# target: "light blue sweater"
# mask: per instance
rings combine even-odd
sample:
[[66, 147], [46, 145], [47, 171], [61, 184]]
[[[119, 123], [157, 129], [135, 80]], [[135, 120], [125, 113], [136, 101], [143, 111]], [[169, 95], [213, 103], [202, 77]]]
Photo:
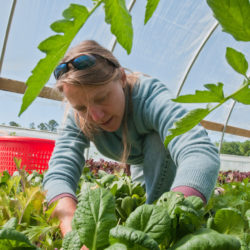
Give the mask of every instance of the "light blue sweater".
[[[140, 83], [135, 85], [132, 92], [132, 101], [133, 113], [129, 114], [128, 125], [128, 140], [131, 145], [131, 151], [128, 160], [128, 164], [141, 164], [143, 160], [142, 147], [143, 139], [148, 133], [157, 132], [163, 142], [174, 122], [184, 115], [187, 111], [180, 105], [171, 101], [172, 96], [166, 85], [157, 79], [140, 76]], [[206, 131], [199, 125], [194, 128], [190, 131], [173, 139], [168, 146], [168, 152], [178, 169], [172, 188], [179, 186], [190, 186], [196, 189], [208, 199], [214, 187], [219, 169], [219, 158], [217, 149], [211, 142], [207, 135]], [[89, 145], [89, 141], [79, 129], [75, 122], [73, 112], [68, 115], [66, 122], [59, 138], [56, 142], [55, 148], [49, 164], [49, 169], [44, 178], [44, 190], [47, 190], [47, 200], [49, 201], [58, 195], [65, 193], [75, 195], [79, 179], [85, 162], [84, 155], [84, 151]], [[102, 131], [94, 137], [94, 143], [97, 149], [104, 155], [115, 160], [119, 161], [122, 150], [122, 130], [120, 127], [116, 132], [110, 132]]]

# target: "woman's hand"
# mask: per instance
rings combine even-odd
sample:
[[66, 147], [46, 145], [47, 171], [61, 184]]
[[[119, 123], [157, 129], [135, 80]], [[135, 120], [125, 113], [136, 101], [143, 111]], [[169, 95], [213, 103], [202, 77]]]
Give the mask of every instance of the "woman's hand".
[[[57, 217], [60, 221], [60, 227], [61, 233], [63, 237], [69, 232], [72, 231], [71, 223], [76, 209], [76, 201], [73, 199], [69, 197], [64, 197], [59, 200], [57, 205], [53, 213], [53, 218], [54, 216]], [[81, 250], [89, 250], [86, 246], [82, 246]]]
[[85, 246], [84, 246], [80, 249], [83, 250], [90, 250]]
[[72, 231], [71, 223], [76, 209], [76, 201], [73, 199], [69, 197], [64, 197], [59, 200], [57, 205], [53, 213], [53, 217], [57, 217], [60, 221], [60, 228], [63, 238], [68, 232]]

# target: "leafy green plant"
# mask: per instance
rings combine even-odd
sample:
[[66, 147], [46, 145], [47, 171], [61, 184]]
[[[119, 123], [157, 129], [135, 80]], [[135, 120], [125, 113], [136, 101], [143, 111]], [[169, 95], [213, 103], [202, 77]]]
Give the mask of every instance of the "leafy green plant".
[[[93, 5], [92, 9], [87, 9], [85, 6], [76, 4], [71, 4], [67, 9], [63, 11], [63, 19], [55, 22], [50, 25], [51, 29], [58, 34], [52, 36], [46, 39], [39, 44], [38, 49], [46, 54], [45, 58], [41, 59], [32, 71], [32, 75], [28, 79], [26, 83], [27, 87], [25, 94], [24, 94], [21, 108], [19, 112], [19, 116], [24, 112], [35, 99], [49, 79], [54, 69], [66, 52], [75, 36], [88, 20], [90, 16], [94, 14], [99, 6], [103, 5], [105, 14], [105, 22], [110, 25], [111, 33], [115, 36], [117, 40], [126, 51], [129, 54], [132, 48], [133, 36], [132, 17], [126, 5], [126, 1], [124, 0], [115, 1], [111, 0], [93, 0]], [[148, 0], [147, 3], [144, 23], [146, 24], [153, 14], [160, 0]]]
[[[79, 187], [77, 192], [80, 198], [81, 193], [85, 191], [81, 190], [85, 182], [95, 183], [99, 186], [108, 189], [114, 195], [115, 199], [115, 209], [120, 221], [124, 222], [128, 218], [129, 214], [142, 204], [144, 204], [146, 200], [146, 194], [144, 188], [138, 183], [133, 183], [130, 177], [125, 175], [123, 170], [118, 166], [121, 171], [119, 172], [114, 170], [113, 168], [116, 168], [117, 164], [113, 164], [106, 162], [106, 163], [102, 161], [102, 166], [106, 165], [107, 167], [100, 169], [96, 168], [96, 162], [90, 161], [84, 168], [83, 173], [80, 179]], [[109, 174], [110, 172], [114, 172], [114, 174]], [[89, 166], [91, 162], [93, 165]]]
[[73, 240], [71, 236], [66, 236], [62, 247], [66, 250], [72, 244], [72, 240], [77, 242], [80, 241], [81, 245], [85, 245], [89, 248], [94, 250], [102, 248], [108, 245], [108, 240], [109, 230], [116, 225], [117, 221], [115, 214], [115, 202], [114, 198], [110, 192], [93, 184], [87, 183], [82, 186], [83, 191], [78, 203], [76, 212], [75, 212], [72, 224], [73, 234], [72, 232]]
[[[187, 247], [195, 249], [236, 249], [247, 250], [250, 244], [250, 223], [249, 182], [247, 178], [240, 182], [217, 184], [225, 190], [220, 196], [213, 196], [208, 205], [204, 208], [203, 201], [197, 197], [190, 197], [184, 198], [183, 194], [176, 192], [165, 192], [153, 205], [145, 204], [145, 190], [137, 183], [132, 183], [130, 176], [114, 174], [108, 174], [101, 169], [96, 175], [90, 173], [89, 168], [85, 168], [79, 185], [78, 196], [79, 202], [72, 223], [73, 232], [67, 233], [63, 241], [59, 231], [59, 223], [57, 219], [50, 217], [56, 204], [44, 210], [44, 194], [40, 189], [41, 195], [34, 199], [39, 191], [42, 178], [36, 172], [29, 174], [19, 167], [17, 172], [11, 177], [6, 171], [1, 174], [0, 179], [0, 247], [4, 249], [22, 248], [33, 249], [53, 249], [57, 248], [70, 249], [80, 249], [84, 244], [90, 249], [186, 249]], [[129, 206], [132, 199], [133, 209]], [[22, 164], [17, 159], [15, 163]], [[31, 215], [26, 215], [26, 209]]]
[[[223, 88], [224, 84], [220, 82], [216, 84], [212, 83], [203, 85], [208, 90], [196, 90], [195, 94], [185, 95], [177, 97], [172, 101], [183, 103], [208, 103], [206, 108], [199, 108], [192, 110], [179, 120], [174, 123], [174, 127], [169, 130], [169, 134], [165, 139], [164, 143], [166, 147], [173, 138], [186, 132], [193, 128], [195, 126], [209, 114], [214, 110], [221, 106], [224, 103], [231, 99], [246, 105], [250, 105], [250, 79], [247, 75], [248, 63], [243, 54], [235, 49], [228, 47], [226, 50], [226, 59], [229, 65], [238, 73], [244, 76], [243, 82], [237, 90], [228, 96], [224, 96]], [[219, 21], [224, 31], [232, 35], [237, 41], [250, 41], [250, 21], [249, 17], [250, 15], [250, 4], [248, 0], [207, 0], [208, 5], [212, 10], [216, 19]], [[217, 103], [216, 105], [212, 105], [212, 103]]]
[[0, 229], [0, 248], [3, 249], [37, 249], [36, 246], [34, 246], [24, 234], [16, 230], [17, 224], [17, 220], [16, 218], [12, 218], [2, 226], [2, 229]]
[[15, 162], [17, 166], [17, 171], [11, 176], [5, 171], [0, 174], [0, 227], [3, 227], [0, 231], [0, 249], [23, 249], [30, 248], [35, 249], [41, 245], [46, 249], [53, 249], [61, 246], [62, 239], [59, 230], [59, 221], [55, 218], [52, 219], [51, 216], [56, 204], [47, 210], [45, 211], [46, 206], [45, 199], [45, 194], [41, 189], [42, 176], [35, 172], [28, 174], [21, 166], [21, 161], [15, 158]]
[[240, 242], [234, 237], [227, 235], [221, 234], [213, 230], [205, 228], [202, 228], [197, 231], [193, 233], [187, 235], [183, 237], [180, 241], [176, 243], [173, 247], [169, 248], [169, 250], [174, 250], [174, 249], [178, 250], [193, 249], [205, 249], [214, 250], [221, 249], [236, 250], [241, 248]]
[[[245, 238], [248, 228], [245, 228], [246, 220], [249, 216], [248, 214], [243, 218], [238, 210], [230, 208], [219, 210], [214, 215], [208, 228], [206, 226], [205, 211], [202, 200], [197, 197], [192, 197], [184, 198], [183, 194], [171, 192], [164, 193], [156, 203], [151, 205], [147, 204], [143, 204], [130, 213], [127, 219], [123, 222], [115, 216], [115, 200], [110, 190], [105, 189], [93, 183], [86, 183], [82, 186], [82, 190], [72, 224], [73, 231], [67, 234], [63, 241], [63, 249], [68, 249], [72, 248], [79, 249], [84, 245], [91, 249], [132, 249], [186, 249], [187, 245], [195, 249], [240, 249], [241, 246], [248, 243]], [[230, 216], [233, 218], [231, 222], [222, 222]], [[235, 223], [241, 219], [240, 223], [234, 228]]]
[[[91, 175], [86, 169], [83, 173], [90, 178], [83, 178], [81, 190], [79, 194], [79, 203], [73, 221], [72, 226], [75, 232], [67, 234], [63, 242], [63, 246], [67, 249], [74, 247], [79, 250], [83, 244], [91, 249], [177, 249], [185, 249], [187, 244], [191, 244], [193, 248], [214, 249], [239, 249], [249, 243], [247, 236], [249, 229], [248, 214], [245, 215], [246, 210], [239, 210], [235, 207], [228, 208], [228, 203], [214, 210], [210, 203], [205, 209], [202, 200], [198, 197], [187, 197], [186, 199], [182, 193], [174, 192], [166, 192], [152, 205], [142, 203], [126, 213], [130, 208], [130, 202], [134, 194], [141, 195], [146, 192], [140, 187], [131, 183], [130, 177], [126, 176], [118, 176], [106, 173], [102, 170], [96, 175]], [[108, 231], [96, 229], [99, 226], [106, 223], [105, 219], [101, 222], [97, 219], [102, 217], [96, 215], [100, 212], [108, 210], [108, 204], [117, 210], [111, 213], [107, 212], [105, 214], [111, 218], [110, 223], [110, 227], [105, 227]], [[91, 236], [88, 232], [95, 232], [97, 237]], [[103, 240], [97, 244], [97, 238]], [[109, 197], [110, 201], [107, 202], [105, 197]], [[77, 220], [78, 226], [74, 226]], [[219, 196], [216, 201], [223, 197]], [[116, 215], [116, 224], [114, 219]], [[115, 199], [111, 199], [112, 195]]]

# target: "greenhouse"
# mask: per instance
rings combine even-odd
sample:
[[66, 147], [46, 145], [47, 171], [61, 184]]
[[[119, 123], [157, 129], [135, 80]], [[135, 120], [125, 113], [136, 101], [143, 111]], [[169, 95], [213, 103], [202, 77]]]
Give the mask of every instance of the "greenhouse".
[[[0, 249], [219, 249], [250, 249], [250, 53], [250, 0], [208, 0], [204, 1], [186, 0], [118, 0], [59, 0], [50, 1], [46, 0], [0, 0], [0, 98], [1, 102], [0, 115]], [[151, 164], [156, 166], [161, 159], [161, 148], [167, 156], [167, 170], [153, 170], [145, 166]], [[117, 80], [105, 81], [109, 67], [119, 75], [119, 87], [104, 87]], [[98, 47], [97, 52], [79, 52], [75, 50], [84, 40]], [[84, 86], [83, 79], [92, 74], [98, 79], [99, 72], [104, 75], [103, 83], [98, 80], [91, 86]], [[162, 147], [154, 146], [154, 141], [147, 142], [149, 136], [156, 133]], [[82, 83], [67, 87], [72, 78], [81, 79]], [[70, 216], [61, 217], [60, 207], [71, 212]], [[97, 53], [103, 48], [109, 51], [109, 58]], [[133, 166], [143, 166], [140, 170], [144, 177], [139, 176]], [[168, 180], [172, 185], [155, 185], [162, 180]], [[60, 169], [61, 164], [65, 172], [65, 181]], [[89, 135], [88, 128], [98, 132]], [[171, 166], [176, 168], [172, 178]], [[152, 81], [150, 87], [142, 83]], [[88, 111], [83, 116], [82, 107]], [[88, 114], [93, 124], [87, 122]], [[105, 108], [97, 109], [100, 103]], [[110, 110], [114, 113], [110, 115], [105, 110]], [[136, 87], [139, 80], [142, 87]], [[102, 100], [108, 96], [111, 101]], [[74, 124], [74, 130], [67, 132]], [[181, 177], [188, 180], [181, 182]], [[73, 206], [71, 210], [64, 208]]]

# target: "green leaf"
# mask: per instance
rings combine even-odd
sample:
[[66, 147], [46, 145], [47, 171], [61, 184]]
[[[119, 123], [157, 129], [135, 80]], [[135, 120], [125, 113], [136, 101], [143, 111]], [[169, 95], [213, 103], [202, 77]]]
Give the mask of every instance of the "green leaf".
[[196, 249], [223, 250], [237, 250], [241, 248], [240, 242], [238, 239], [232, 236], [226, 235], [221, 234], [213, 230], [209, 229], [205, 229], [203, 228], [191, 234], [189, 234], [185, 236], [178, 241], [173, 247], [169, 248], [169, 250], [178, 250]]
[[125, 210], [126, 215], [129, 216], [131, 212], [135, 209], [136, 205], [135, 201], [132, 197], [128, 196], [127, 196], [123, 198], [121, 203], [121, 207], [123, 210], [124, 212]]
[[241, 53], [232, 48], [228, 47], [227, 48], [226, 53], [226, 57], [227, 61], [232, 68], [239, 73], [245, 76], [246, 76], [247, 71], [248, 69], [248, 63], [245, 58], [244, 54]]
[[145, 194], [145, 190], [141, 185], [141, 183], [137, 182], [133, 182], [132, 185], [132, 194], [135, 194], [139, 196], [144, 196]]
[[104, 0], [105, 15], [105, 19], [106, 23], [111, 24], [111, 32], [116, 36], [117, 40], [127, 52], [129, 54], [130, 54], [132, 46], [133, 39], [133, 35], [132, 18], [126, 6], [126, 1], [124, 0]]
[[222, 27], [224, 31], [231, 34], [236, 40], [243, 41], [250, 41], [250, 4], [249, 0], [207, 0], [208, 5], [209, 5], [213, 12], [216, 19], [218, 20]]
[[212, 229], [213, 228], [214, 218], [213, 217], [209, 217], [206, 224], [207, 228]]
[[108, 174], [104, 176], [98, 181], [100, 182], [102, 186], [107, 186], [105, 185], [110, 184], [115, 180], [116, 176], [111, 174]]
[[119, 242], [125, 244], [130, 248], [139, 249], [144, 249], [144, 248], [152, 250], [159, 250], [158, 243], [149, 237], [149, 235], [141, 231], [136, 230], [128, 227], [118, 225], [110, 230], [110, 240], [111, 244]]
[[192, 110], [189, 112], [183, 117], [181, 119], [174, 123], [174, 128], [169, 129], [170, 134], [167, 136], [166, 137], [164, 142], [165, 148], [173, 138], [186, 132], [190, 130], [194, 127], [211, 112], [210, 111], [208, 108], [204, 109], [198, 108], [199, 109]]
[[249, 232], [247, 233], [243, 233], [243, 235], [241, 236], [239, 240], [240, 240], [241, 244], [241, 250], [249, 250], [250, 248], [250, 234]]
[[217, 102], [221, 102], [224, 98], [223, 87], [223, 83], [218, 83], [217, 85], [215, 84], [209, 84], [203, 85], [210, 91], [205, 90], [205, 91], [196, 90], [194, 95], [186, 95], [180, 96], [175, 99], [172, 99], [173, 101], [183, 103], [204, 103]]
[[246, 220], [247, 218], [249, 229], [250, 227], [250, 209], [248, 209], [245, 214]]
[[150, 18], [151, 18], [157, 7], [160, 0], [147, 0], [146, 10], [145, 15], [144, 24], [146, 24]]
[[77, 206], [77, 209], [75, 213], [73, 218], [73, 222], [72, 226], [73, 230], [77, 230], [81, 240], [81, 243], [85, 245], [90, 249], [94, 250], [98, 248], [102, 248], [108, 245], [108, 239], [110, 229], [116, 225], [115, 206], [115, 202], [114, 198], [110, 192], [102, 188], [96, 186], [94, 187], [90, 184], [85, 184], [82, 189], [82, 196], [80, 197], [80, 201]]
[[26, 188], [25, 195], [24, 197], [22, 193], [17, 196], [18, 200], [19, 199], [21, 206], [20, 208], [21, 216], [19, 219], [19, 222], [24, 221], [28, 223], [30, 222], [32, 211], [37, 211], [38, 213], [41, 211], [43, 200], [44, 202], [45, 195], [41, 190], [39, 186], [36, 187], [34, 187]]
[[153, 205], [144, 204], [136, 209], [135, 211], [131, 213], [125, 224], [126, 227], [129, 227], [137, 230], [142, 231], [148, 235], [160, 244], [166, 237], [170, 237], [171, 229], [171, 220], [165, 208], [159, 206]]
[[181, 205], [184, 203], [184, 199], [185, 199], [183, 194], [179, 192], [175, 192], [171, 191], [169, 192], [165, 192], [158, 200], [156, 204], [159, 206], [162, 206], [167, 209], [168, 214], [173, 218], [175, 217], [174, 212], [175, 209], [177, 205]]
[[1, 171], [0, 178], [0, 184], [7, 183], [8, 181], [11, 177], [11, 176], [6, 170], [2, 172]]
[[10, 219], [8, 219], [10, 220], [6, 222], [3, 226], [3, 228], [5, 228], [16, 229], [17, 223], [17, 218], [13, 217]]
[[219, 210], [218, 210], [215, 215], [212, 228], [221, 233], [228, 234], [240, 235], [243, 233], [244, 229], [244, 220], [241, 215], [241, 214], [237, 209], [231, 208], [223, 208]]
[[107, 248], [104, 249], [106, 250], [127, 250], [127, 246], [123, 244], [120, 243], [116, 243], [112, 245]]
[[177, 219], [178, 219], [177, 234], [178, 238], [181, 235], [185, 235], [188, 233], [194, 232], [195, 231], [201, 227], [202, 220], [203, 214], [190, 207], [183, 205], [177, 205], [174, 211], [174, 213]]
[[195, 196], [190, 196], [186, 197], [184, 202], [190, 202], [192, 205], [194, 209], [198, 210], [203, 209], [204, 204], [203, 200], [199, 197]]
[[250, 105], [250, 86], [248, 85], [247, 85], [238, 92], [232, 96], [233, 99], [241, 103], [248, 105]]
[[63, 240], [63, 242], [62, 246], [63, 250], [65, 250], [80, 249], [82, 246], [81, 241], [77, 231], [73, 230], [73, 231], [68, 232], [65, 236]]
[[[32, 245], [28, 238], [23, 233], [19, 232], [14, 229], [10, 228], [5, 228], [1, 230], [0, 231], [0, 242], [3, 244], [9, 244], [10, 240], [11, 242], [11, 246], [16, 247], [26, 247], [30, 249], [36, 249], [36, 247]], [[1, 241], [4, 240], [4, 243]], [[4, 249], [6, 249], [5, 247]]]
[[54, 22], [51, 27], [55, 32], [64, 33], [63, 35], [55, 35], [48, 38], [39, 44], [38, 48], [43, 52], [46, 53], [46, 57], [40, 60], [32, 71], [32, 75], [28, 79], [26, 83], [27, 87], [25, 93], [23, 97], [23, 102], [19, 113], [19, 117], [35, 99], [48, 81], [53, 71], [65, 53], [73, 39], [86, 21], [90, 15], [90, 13], [85, 6], [75, 4], [71, 4], [63, 13], [65, 19], [58, 21]]

